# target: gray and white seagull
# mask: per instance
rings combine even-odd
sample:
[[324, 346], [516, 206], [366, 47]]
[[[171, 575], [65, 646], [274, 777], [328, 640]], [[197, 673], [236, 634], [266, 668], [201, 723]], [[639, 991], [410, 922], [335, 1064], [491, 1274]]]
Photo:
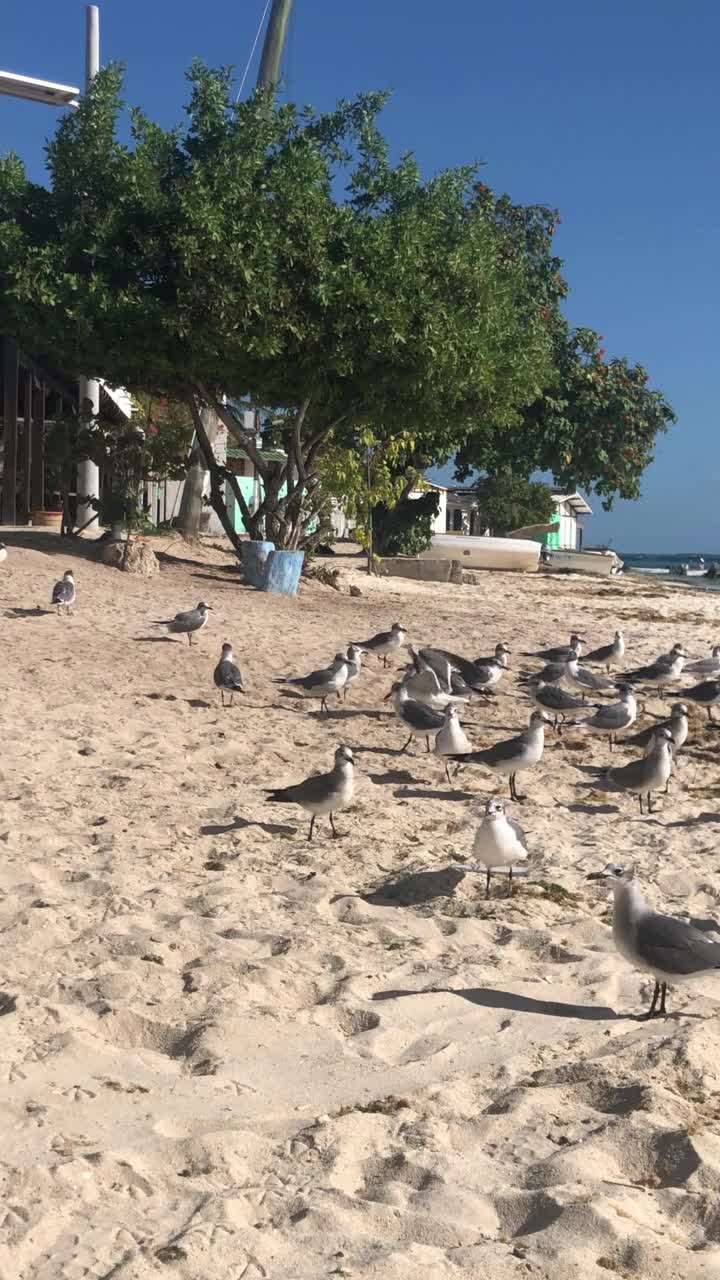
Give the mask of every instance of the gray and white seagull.
[[187, 634], [189, 646], [193, 643], [193, 635], [204, 627], [208, 620], [208, 614], [212, 607], [203, 601], [200, 601], [195, 609], [179, 613], [169, 620], [157, 620], [150, 624], [154, 626], [164, 626], [171, 634]]
[[507, 896], [513, 896], [513, 866], [527, 860], [529, 852], [525, 832], [516, 822], [506, 816], [504, 803], [498, 798], [494, 797], [486, 802], [484, 817], [475, 834], [473, 852], [476, 862], [465, 864], [464, 871], [486, 871], [486, 888], [485, 897], [489, 899], [492, 870], [499, 867], [508, 868], [509, 887]]
[[353, 642], [361, 649], [383, 657], [383, 666], [387, 667], [389, 655], [399, 650], [405, 642], [407, 633], [405, 627], [400, 623], [396, 622], [391, 625], [390, 631], [378, 633], [368, 640], [361, 642]]
[[618, 733], [630, 727], [634, 722], [637, 716], [637, 703], [631, 687], [623, 684], [619, 684], [620, 702], [597, 706], [594, 716], [587, 720], [574, 721], [574, 728], [585, 728], [602, 735], [608, 736], [611, 752]]
[[446, 723], [444, 714], [411, 697], [404, 682], [396, 681], [383, 701], [393, 701], [397, 717], [409, 732], [409, 736], [401, 750], [401, 754], [407, 750], [414, 737], [424, 737], [426, 741], [427, 751], [431, 751], [430, 738], [438, 733]]
[[51, 599], [51, 603], [57, 607], [57, 613], [60, 617], [63, 608], [68, 615], [72, 612], [76, 601], [76, 589], [73, 569], [68, 569], [63, 573], [63, 578], [54, 584]]
[[327, 699], [333, 694], [337, 694], [346, 685], [349, 669], [348, 656], [339, 652], [328, 667], [314, 670], [308, 676], [275, 678], [274, 683], [287, 685], [302, 697], [320, 700], [320, 709], [329, 714]]
[[662, 790], [668, 783], [672, 770], [672, 735], [668, 729], [658, 728], [655, 732], [646, 755], [625, 765], [612, 768], [607, 772], [607, 778], [615, 787], [638, 795], [641, 815], [643, 814], [643, 797], [647, 798], [647, 812], [652, 814], [652, 792]]
[[450, 757], [464, 764], [481, 764], [493, 770], [507, 775], [509, 779], [510, 799], [517, 802], [523, 801], [524, 797], [518, 794], [515, 782], [517, 773], [532, 768], [540, 762], [544, 747], [544, 725], [551, 723], [550, 719], [542, 710], [536, 710], [531, 714], [528, 727], [518, 735], [510, 739], [501, 741], [488, 748], [468, 753], [457, 753]]
[[314, 827], [317, 816], [328, 815], [333, 837], [339, 837], [333, 819], [334, 813], [347, 807], [352, 802], [354, 791], [354, 759], [352, 750], [346, 746], [339, 746], [335, 752], [335, 764], [330, 772], [314, 775], [297, 784], [267, 791], [267, 798], [270, 803], [276, 803], [298, 805], [311, 815], [308, 841], [312, 840]]
[[245, 693], [241, 671], [239, 667], [234, 661], [232, 645], [227, 642], [222, 645], [221, 657], [214, 671], [214, 683], [221, 692], [222, 706], [226, 707], [225, 694], [230, 693], [228, 706], [232, 706], [233, 698], [236, 693]]
[[668, 983], [686, 980], [704, 972], [720, 969], [720, 944], [684, 920], [655, 912], [648, 905], [634, 880], [632, 869], [608, 863], [602, 871], [591, 873], [586, 879], [610, 883], [614, 892], [613, 937], [617, 950], [633, 967], [653, 974], [655, 985], [651, 1004], [644, 1017], [649, 1018], [666, 1015], [666, 998]]
[[611, 643], [597, 648], [586, 654], [583, 659], [584, 664], [595, 663], [604, 665], [608, 673], [613, 666], [617, 666], [622, 661], [625, 651], [625, 645], [624, 634], [622, 630], [617, 630]]
[[691, 688], [679, 691], [683, 697], [688, 699], [703, 707], [707, 710], [708, 718], [711, 724], [717, 723], [712, 715], [712, 708], [720, 703], [720, 680], [714, 679], [708, 679]]

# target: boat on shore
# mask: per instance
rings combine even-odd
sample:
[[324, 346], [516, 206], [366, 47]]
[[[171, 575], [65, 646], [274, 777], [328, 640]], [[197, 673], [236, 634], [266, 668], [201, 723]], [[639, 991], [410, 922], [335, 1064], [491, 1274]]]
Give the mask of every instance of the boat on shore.
[[528, 539], [478, 536], [471, 536], [459, 533], [433, 534], [430, 547], [420, 555], [421, 559], [459, 560], [463, 568], [531, 572], [537, 572], [541, 548], [541, 544]]
[[623, 571], [623, 562], [614, 551], [608, 548], [592, 551], [557, 550], [544, 548], [542, 559], [543, 567], [552, 572], [573, 572], [605, 577], [616, 576]]

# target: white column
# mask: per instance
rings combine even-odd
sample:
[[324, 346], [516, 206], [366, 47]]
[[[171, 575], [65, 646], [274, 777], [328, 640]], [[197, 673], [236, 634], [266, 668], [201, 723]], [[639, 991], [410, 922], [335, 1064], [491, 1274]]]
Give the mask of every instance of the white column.
[[[86, 532], [96, 532], [99, 524], [98, 517], [91, 504], [82, 499], [99, 498], [99, 467], [87, 458], [77, 464], [77, 492], [79, 496], [77, 515], [77, 527], [82, 528], [88, 521]], [[97, 414], [99, 410], [100, 386], [98, 381], [81, 377], [79, 384], [81, 408], [85, 399], [91, 402], [93, 414]]]

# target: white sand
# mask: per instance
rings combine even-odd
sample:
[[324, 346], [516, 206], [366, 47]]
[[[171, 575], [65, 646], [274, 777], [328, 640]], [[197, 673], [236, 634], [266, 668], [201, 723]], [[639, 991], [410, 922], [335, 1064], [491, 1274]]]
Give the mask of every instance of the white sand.
[[[717, 739], [696, 711], [682, 769], [654, 817], [641, 819], [634, 799], [593, 792], [578, 765], [609, 762], [607, 744], [576, 734], [550, 735], [545, 758], [520, 784], [530, 798], [519, 814], [535, 858], [511, 902], [499, 876], [486, 903], [482, 877], [462, 875], [472, 844], [467, 795], [505, 794], [506, 781], [468, 768], [450, 793], [440, 764], [419, 745], [400, 758], [403, 732], [383, 702], [390, 677], [372, 657], [345, 707], [328, 719], [274, 687], [271, 676], [324, 664], [345, 643], [401, 620], [414, 640], [480, 654], [504, 639], [516, 652], [585, 629], [594, 645], [624, 626], [629, 667], [680, 640], [698, 657], [716, 640], [717, 597], [659, 586], [495, 575], [463, 588], [367, 580], [354, 560], [343, 574], [364, 590], [360, 600], [308, 583], [295, 601], [242, 587], [226, 551], [182, 548], [151, 583], [72, 557], [50, 533], [13, 546], [0, 572], [0, 988], [17, 1002], [0, 1019], [2, 1215], [0, 1222], [0, 1280], [149, 1280], [299, 1280], [330, 1275], [391, 1280], [534, 1277], [708, 1277], [720, 1275], [719, 974], [670, 992], [668, 1020], [638, 1023], [653, 982], [633, 972], [612, 948], [608, 898], [584, 879], [610, 858], [633, 861], [652, 901], [672, 912], [719, 919]], [[338, 741], [358, 751], [357, 800], [336, 822], [345, 838], [332, 841], [324, 818], [311, 846], [303, 813], [264, 804], [262, 790], [328, 767]], [[475, 706], [466, 718], [477, 746], [525, 723], [529, 708], [510, 675], [493, 712]], [[215, 609], [196, 646], [160, 639], [146, 624], [205, 598]], [[232, 641], [250, 693], [223, 712], [211, 673], [225, 639]], [[47, 604], [52, 583], [72, 563], [79, 605], [69, 620], [12, 612]]]

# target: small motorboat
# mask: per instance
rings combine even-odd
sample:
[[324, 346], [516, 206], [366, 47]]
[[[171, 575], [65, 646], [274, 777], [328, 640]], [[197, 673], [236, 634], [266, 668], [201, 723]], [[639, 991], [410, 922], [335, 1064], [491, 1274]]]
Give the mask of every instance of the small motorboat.
[[607, 577], [619, 575], [624, 567], [623, 562], [614, 551], [608, 548], [596, 551], [555, 550], [545, 548], [543, 556], [544, 567], [554, 572], [573, 572]]
[[536, 572], [540, 558], [541, 544], [528, 539], [465, 535], [460, 533], [434, 534], [429, 548], [420, 555], [419, 559], [438, 559], [459, 560], [463, 568]]

